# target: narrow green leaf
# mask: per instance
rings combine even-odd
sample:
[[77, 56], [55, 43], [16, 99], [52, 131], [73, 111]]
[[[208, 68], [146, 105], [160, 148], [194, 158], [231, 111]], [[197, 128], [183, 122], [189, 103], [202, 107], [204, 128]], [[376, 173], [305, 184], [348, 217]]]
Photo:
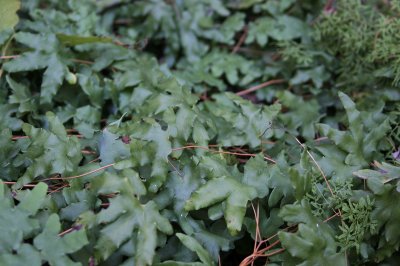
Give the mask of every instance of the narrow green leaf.
[[73, 46], [77, 45], [95, 43], [111, 43], [113, 42], [112, 38], [107, 37], [87, 36], [72, 35], [62, 34], [56, 34], [57, 37], [62, 44], [67, 45]]

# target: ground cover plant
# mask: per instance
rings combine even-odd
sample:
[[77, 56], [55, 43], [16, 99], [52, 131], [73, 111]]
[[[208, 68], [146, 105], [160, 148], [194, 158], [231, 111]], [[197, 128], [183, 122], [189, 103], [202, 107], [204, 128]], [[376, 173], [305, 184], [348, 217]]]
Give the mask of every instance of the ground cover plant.
[[142, 1], [120, 0], [0, 0], [0, 265], [282, 265], [395, 265], [399, 259], [400, 233], [400, 163], [400, 49], [400, 1], [362, 0], [150, 0]]

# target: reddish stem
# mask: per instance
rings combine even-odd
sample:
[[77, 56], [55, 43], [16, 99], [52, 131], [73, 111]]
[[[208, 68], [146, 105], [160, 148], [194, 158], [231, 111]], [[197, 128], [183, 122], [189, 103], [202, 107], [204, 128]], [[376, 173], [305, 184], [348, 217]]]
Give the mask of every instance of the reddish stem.
[[244, 42], [247, 36], [248, 30], [247, 26], [244, 26], [243, 31], [243, 33], [240, 38], [238, 42], [233, 49], [231, 53], [236, 53], [240, 48]]
[[57, 180], [61, 180], [74, 179], [82, 177], [105, 169], [111, 167], [115, 165], [115, 163], [112, 163], [90, 171], [79, 175], [67, 177], [58, 177], [48, 178], [40, 180], [40, 181]]
[[258, 85], [254, 86], [250, 88], [236, 93], [236, 95], [241, 96], [248, 94], [263, 88], [271, 85], [276, 84], [285, 83], [285, 80], [281, 79], [277, 79], [275, 80], [271, 80]]
[[[194, 149], [198, 148], [199, 149], [203, 149], [209, 151], [213, 153], [228, 154], [240, 156], [253, 157], [257, 156], [257, 154], [243, 153], [232, 152], [224, 151], [218, 151], [212, 150], [207, 147], [194, 145], [189, 145], [182, 147], [174, 148], [171, 150], [175, 151], [187, 149]], [[273, 163], [276, 163], [276, 161], [271, 158], [264, 156], [264, 159]]]

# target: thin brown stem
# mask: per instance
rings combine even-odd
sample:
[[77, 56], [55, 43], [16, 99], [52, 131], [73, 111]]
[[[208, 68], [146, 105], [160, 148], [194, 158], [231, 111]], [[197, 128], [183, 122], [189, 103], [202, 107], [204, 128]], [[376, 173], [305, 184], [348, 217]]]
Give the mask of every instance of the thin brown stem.
[[332, 196], [334, 196], [334, 193], [328, 180], [322, 169], [313, 156], [299, 140], [297, 137], [294, 137], [295, 139], [302, 148], [306, 150], [307, 153], [313, 162], [316, 166], [323, 177], [326, 184], [327, 184], [327, 188], [328, 188]]
[[[8, 181], [3, 181], [4, 184], [9, 185], [13, 185], [17, 183], [18, 182]], [[37, 185], [31, 184], [26, 184], [28, 185], [23, 185], [23, 187], [34, 187]]]
[[0, 56], [0, 59], [3, 59], [1, 60], [6, 59], [14, 59], [20, 56], [18, 55], [10, 55], [6, 56], [8, 55], [2, 55], [4, 56]]
[[264, 254], [264, 256], [269, 257], [283, 252], [284, 250], [285, 252], [285, 248], [280, 248], [282, 249], [279, 249], [275, 251], [271, 252], [267, 254]]
[[232, 50], [231, 54], [237, 53], [237, 52], [240, 48], [244, 42], [247, 36], [248, 30], [247, 26], [244, 26], [243, 31], [243, 33], [240, 38], [238, 42]]
[[[187, 149], [196, 149], [196, 148], [205, 150], [209, 151], [213, 153], [227, 154], [240, 156], [253, 157], [257, 156], [257, 154], [245, 153], [241, 153], [225, 151], [220, 151], [212, 150], [207, 147], [203, 146], [191, 145], [187, 145], [189, 146], [180, 147], [171, 149], [174, 151], [177, 151]], [[271, 162], [275, 164], [277, 162], [271, 158], [264, 156], [264, 159]]]
[[253, 92], [266, 87], [274, 84], [278, 84], [285, 83], [285, 80], [281, 79], [277, 79], [275, 80], [271, 80], [267, 82], [265, 82], [261, 84], [254, 86], [242, 91], [236, 93], [236, 95], [241, 96], [246, 95]]
[[72, 228], [70, 228], [58, 234], [59, 237], [60, 235], [60, 237], [65, 235], [66, 234], [70, 233], [71, 232], [75, 230]]
[[40, 180], [40, 181], [57, 180], [63, 180], [74, 179], [89, 175], [96, 172], [101, 171], [110, 167], [114, 166], [115, 164], [116, 163], [112, 163], [90, 171], [79, 175], [67, 177], [58, 177], [48, 178]]

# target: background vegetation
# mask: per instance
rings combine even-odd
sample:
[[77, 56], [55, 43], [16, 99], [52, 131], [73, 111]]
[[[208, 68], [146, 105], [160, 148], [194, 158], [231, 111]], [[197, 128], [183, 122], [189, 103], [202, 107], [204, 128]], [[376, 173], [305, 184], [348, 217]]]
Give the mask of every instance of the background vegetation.
[[400, 231], [400, 165], [400, 47], [400, 1], [320, 0], [154, 0], [140, 1], [118, 0], [0, 0], [0, 148], [0, 265], [249, 265], [254, 261], [260, 265], [396, 265], [399, 259]]

